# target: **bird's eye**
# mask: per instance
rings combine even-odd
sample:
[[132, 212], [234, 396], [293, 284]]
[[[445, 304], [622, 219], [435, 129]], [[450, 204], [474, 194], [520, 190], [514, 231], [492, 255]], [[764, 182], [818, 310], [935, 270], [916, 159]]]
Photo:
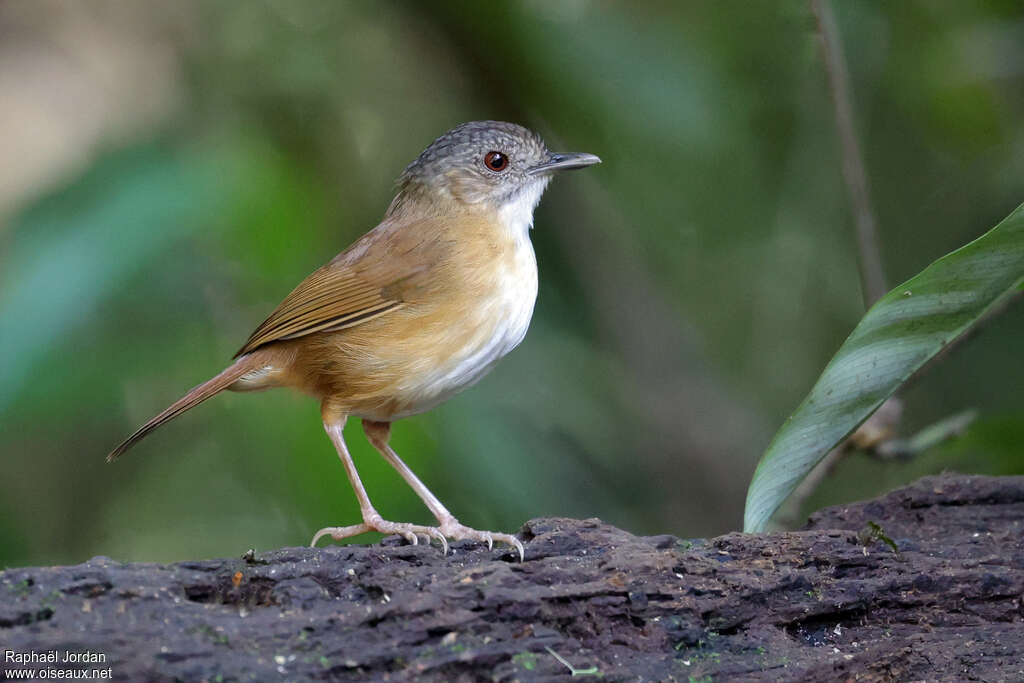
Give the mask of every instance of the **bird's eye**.
[[508, 157], [503, 153], [496, 151], [489, 151], [484, 158], [484, 165], [490, 170], [496, 172], [503, 172], [508, 166]]

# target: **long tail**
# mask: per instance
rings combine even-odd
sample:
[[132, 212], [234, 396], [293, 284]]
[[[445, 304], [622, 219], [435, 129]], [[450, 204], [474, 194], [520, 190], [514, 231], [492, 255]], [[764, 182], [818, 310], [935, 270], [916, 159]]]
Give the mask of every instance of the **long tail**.
[[154, 430], [230, 386], [244, 375], [260, 367], [264, 361], [258, 352], [241, 357], [237, 361], [217, 375], [193, 388], [182, 397], [143, 425], [113, 450], [106, 458], [107, 462], [112, 462]]

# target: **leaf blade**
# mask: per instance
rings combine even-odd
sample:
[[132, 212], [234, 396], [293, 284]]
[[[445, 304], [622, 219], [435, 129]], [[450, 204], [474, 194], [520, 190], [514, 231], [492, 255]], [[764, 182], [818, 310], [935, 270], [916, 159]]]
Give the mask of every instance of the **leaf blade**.
[[759, 462], [748, 490], [744, 520], [745, 532], [762, 531], [771, 516], [804, 477], [830, 450], [848, 436], [894, 392], [941, 351], [1024, 287], [1024, 205], [1020, 206], [987, 233], [932, 263], [924, 271], [887, 293], [868, 311], [826, 367], [808, 395], [778, 431]]

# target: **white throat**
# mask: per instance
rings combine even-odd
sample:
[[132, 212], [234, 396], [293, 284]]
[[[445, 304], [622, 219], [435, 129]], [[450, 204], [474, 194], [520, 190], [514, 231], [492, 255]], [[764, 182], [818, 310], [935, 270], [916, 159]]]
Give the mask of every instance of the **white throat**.
[[533, 214], [552, 176], [542, 176], [521, 190], [510, 200], [504, 203], [499, 209], [499, 216], [506, 227], [518, 237], [527, 238], [529, 229], [533, 227], [534, 218]]

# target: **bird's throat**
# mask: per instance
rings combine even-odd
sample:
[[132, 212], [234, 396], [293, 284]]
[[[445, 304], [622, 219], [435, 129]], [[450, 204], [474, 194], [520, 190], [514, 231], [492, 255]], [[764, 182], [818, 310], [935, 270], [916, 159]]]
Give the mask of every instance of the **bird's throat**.
[[534, 211], [540, 200], [550, 180], [550, 176], [538, 178], [534, 181], [523, 187], [503, 201], [496, 209], [501, 223], [514, 234], [526, 238], [529, 230], [533, 227], [534, 217]]

